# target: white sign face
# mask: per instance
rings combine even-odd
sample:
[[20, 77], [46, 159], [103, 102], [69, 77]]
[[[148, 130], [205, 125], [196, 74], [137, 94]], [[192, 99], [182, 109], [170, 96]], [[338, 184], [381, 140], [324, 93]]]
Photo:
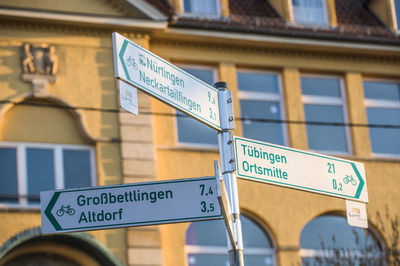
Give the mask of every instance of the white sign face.
[[42, 233], [55, 233], [104, 229], [113, 228], [194, 221], [216, 219], [223, 219], [217, 197], [217, 186], [215, 177], [195, 178], [113, 186], [96, 187], [40, 192], [41, 203]]
[[243, 138], [235, 137], [234, 142], [238, 177], [303, 190], [348, 199], [352, 199], [357, 201], [368, 202], [368, 197], [364, 167], [362, 163], [355, 162], [319, 154], [293, 149], [286, 147]]
[[218, 90], [173, 65], [117, 33], [113, 33], [115, 77], [120, 79], [183, 112], [205, 124], [217, 130], [221, 130], [218, 103]]
[[346, 200], [346, 205], [347, 221], [349, 225], [364, 228], [368, 228], [368, 224], [366, 208], [365, 203], [356, 202], [348, 200]]
[[120, 97], [120, 104], [123, 109], [135, 115], [138, 115], [138, 102], [137, 89], [124, 82], [120, 80], [118, 80], [118, 84]]

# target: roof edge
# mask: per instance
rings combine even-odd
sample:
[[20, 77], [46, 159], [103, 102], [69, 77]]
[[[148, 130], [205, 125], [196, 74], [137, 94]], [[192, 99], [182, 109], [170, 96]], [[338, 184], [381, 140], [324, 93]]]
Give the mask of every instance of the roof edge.
[[26, 10], [5, 8], [0, 8], [0, 17], [8, 18], [25, 19], [29, 19], [39, 21], [52, 21], [60, 23], [68, 23], [82, 25], [82, 23], [88, 25], [106, 27], [113, 27], [117, 26], [127, 28], [161, 29], [165, 29], [167, 26], [167, 21], [157, 21], [141, 19], [123, 18], [118, 18], [102, 16], [92, 16], [72, 14], [68, 14], [56, 13], [41, 11]]
[[214, 33], [221, 33], [220, 37], [229, 34], [242, 34], [262, 36], [268, 37], [287, 38], [293, 39], [294, 38], [301, 38], [316, 41], [325, 41], [348, 42], [375, 45], [383, 45], [387, 47], [394, 46], [399, 46], [400, 42], [400, 39], [389, 39], [384, 37], [366, 36], [361, 37], [359, 36], [352, 36], [348, 34], [336, 34], [332, 32], [304, 31], [306, 32], [298, 31], [299, 32], [287, 31], [287, 29], [255, 28], [245, 28], [232, 25], [200, 25], [197, 23], [182, 21], [175, 21], [169, 25], [168, 29], [179, 29], [186, 30], [214, 32]]
[[367, 50], [371, 50], [387, 52], [400, 52], [399, 40], [397, 43], [390, 44], [386, 42], [378, 42], [374, 43], [370, 42], [358, 42], [354, 40], [336, 39], [317, 39], [304, 36], [282, 35], [271, 33], [258, 34], [253, 32], [236, 32], [225, 29], [221, 31], [206, 29], [199, 29], [176, 27], [170, 27], [167, 32], [179, 35], [187, 35], [195, 37], [203, 38], [205, 37], [215, 39], [221, 39], [242, 40], [258, 42], [283, 43], [291, 45], [296, 45], [317, 46], [346, 49], [355, 49], [367, 51]]
[[152, 5], [147, 2], [143, 0], [124, 0], [128, 3], [136, 8], [149, 17], [154, 20], [158, 20], [165, 21], [169, 18], [166, 16]]

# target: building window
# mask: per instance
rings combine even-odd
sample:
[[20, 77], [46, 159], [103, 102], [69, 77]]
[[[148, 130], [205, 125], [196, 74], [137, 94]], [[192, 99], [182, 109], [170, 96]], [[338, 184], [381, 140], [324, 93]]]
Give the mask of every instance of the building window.
[[347, 122], [347, 116], [343, 81], [339, 78], [334, 77], [312, 76], [304, 75], [301, 77], [302, 97], [304, 108], [309, 149], [331, 153], [346, 154], [351, 153], [351, 148], [348, 128], [341, 125]]
[[[238, 72], [237, 76], [238, 80], [240, 105], [241, 112], [243, 133], [244, 137], [281, 145], [287, 145], [286, 127], [281, 121], [285, 117], [282, 97], [281, 80], [279, 74], [266, 72], [242, 70]], [[264, 121], [258, 121], [255, 119], [264, 119]]]
[[[365, 98], [365, 103], [368, 120], [368, 124], [379, 125], [400, 126], [400, 82], [388, 81], [367, 80], [363, 82]], [[400, 156], [400, 128], [376, 127], [369, 127], [371, 146], [372, 152], [375, 154], [385, 156]]]
[[[215, 130], [182, 113], [182, 112], [177, 111], [177, 124], [178, 142], [181, 144], [185, 144], [193, 146], [206, 146], [215, 147], [218, 145], [218, 141], [217, 134]], [[182, 69], [210, 85], [213, 86], [216, 80], [216, 70], [212, 68], [207, 67], [193, 66], [181, 66]]]
[[394, 0], [394, 4], [395, 14], [397, 25], [397, 29], [400, 30], [400, 0]]
[[[229, 260], [227, 252], [227, 246], [226, 231], [224, 223], [220, 220], [214, 220], [216, 221], [196, 222], [192, 223], [187, 230], [185, 252], [186, 250], [188, 261], [188, 266], [205, 266], [216, 265], [229, 266]], [[269, 266], [276, 265], [275, 250], [270, 239], [260, 226], [245, 216], [241, 216], [244, 250], [244, 258], [246, 265], [259, 266]]]
[[325, 0], [292, 0], [293, 13], [294, 21], [299, 24], [307, 26], [311, 26], [328, 27], [328, 21], [327, 10]]
[[324, 215], [313, 219], [303, 228], [300, 238], [300, 244], [301, 248], [300, 253], [302, 260], [302, 265], [384, 265], [383, 246], [375, 234], [370, 230], [349, 226], [345, 217], [334, 215]]
[[183, 9], [185, 14], [197, 16], [219, 16], [220, 12], [219, 11], [219, 0], [183, 0]]
[[94, 185], [94, 157], [92, 148], [87, 146], [75, 145], [44, 144], [34, 143], [12, 143], [6, 142], [0, 144], [0, 204], [18, 204], [24, 206], [30, 206], [39, 204], [40, 200], [39, 196], [41, 191], [68, 188], [85, 187]]

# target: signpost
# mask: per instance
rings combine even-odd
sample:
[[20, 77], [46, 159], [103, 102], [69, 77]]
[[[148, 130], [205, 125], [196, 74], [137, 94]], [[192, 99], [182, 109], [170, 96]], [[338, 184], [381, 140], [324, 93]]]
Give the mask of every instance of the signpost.
[[95, 187], [41, 192], [42, 233], [55, 233], [104, 229], [133, 226], [137, 226], [172, 223], [216, 219], [223, 219], [217, 196], [217, 181], [215, 177], [195, 178], [124, 185]]
[[[232, 266], [243, 266], [243, 244], [236, 176], [247, 179], [363, 202], [368, 202], [366, 182], [363, 164], [342, 159], [238, 137], [233, 137], [234, 119], [232, 95], [225, 82], [216, 83], [214, 88], [127, 39], [117, 33], [113, 34], [115, 76], [118, 80], [121, 107], [131, 113], [138, 114], [137, 93], [136, 88], [141, 90], [217, 130], [222, 168], [222, 175], [215, 161], [215, 177], [206, 177], [132, 184], [41, 192], [42, 233], [55, 233], [171, 223], [217, 219], [224, 219], [227, 230], [229, 259]], [[347, 204], [352, 224], [366, 227], [366, 213], [363, 206]]]
[[121, 35], [117, 33], [113, 33], [114, 55], [115, 77], [124, 81], [137, 88], [183, 112], [205, 124], [217, 130], [221, 130], [220, 121], [220, 115], [218, 105], [218, 90], [164, 60], [156, 55], [125, 38]]
[[218, 140], [220, 155], [222, 175], [226, 185], [227, 195], [231, 208], [233, 221], [232, 222], [228, 220], [230, 215], [226, 215], [224, 220], [227, 226], [232, 226], [233, 228], [227, 227], [227, 233], [229, 240], [227, 244], [228, 249], [229, 261], [231, 266], [243, 266], [244, 264], [242, 231], [240, 215], [239, 201], [235, 170], [235, 162], [233, 142], [233, 135], [232, 131], [235, 126], [233, 107], [232, 95], [231, 91], [227, 90], [227, 83], [223, 82], [218, 82], [213, 85], [219, 90], [219, 107], [221, 119], [221, 125], [222, 131], [218, 131]]
[[319, 154], [294, 149], [286, 147], [238, 137], [234, 137], [234, 142], [236, 158], [237, 172], [237, 176], [241, 178], [268, 183], [332, 196], [364, 202], [368, 202], [368, 197], [364, 167], [362, 163], [355, 162]]
[[[216, 177], [209, 177], [137, 184], [41, 192], [42, 233], [55, 233], [158, 224], [217, 219], [223, 219], [223, 213], [226, 220], [228, 239], [229, 260], [232, 266], [243, 266], [243, 246], [239, 206], [232, 142], [232, 130], [234, 126], [232, 96], [225, 83], [216, 84], [217, 89], [205, 83], [117, 33], [113, 33], [114, 68], [120, 95], [120, 104], [123, 109], [136, 115], [138, 114], [136, 88], [187, 114], [208, 126], [218, 131], [223, 180], [217, 166]], [[227, 192], [223, 179], [227, 181]]]

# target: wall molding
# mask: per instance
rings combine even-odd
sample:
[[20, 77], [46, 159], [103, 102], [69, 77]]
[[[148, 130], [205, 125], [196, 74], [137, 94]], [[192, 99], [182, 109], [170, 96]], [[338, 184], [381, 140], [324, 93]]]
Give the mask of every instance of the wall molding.
[[237, 45], [233, 45], [210, 43], [204, 43], [184, 41], [165, 40], [158, 38], [151, 38], [151, 46], [167, 47], [177, 49], [192, 49], [197, 51], [202, 50], [206, 53], [213, 51], [217, 51], [235, 54], [242, 54], [245, 56], [264, 56], [266, 55], [280, 57], [288, 57], [302, 59], [319, 59], [336, 61], [359, 62], [381, 63], [398, 65], [400, 62], [400, 53], [398, 57], [386, 55], [371, 55], [353, 54], [341, 52], [341, 53], [333, 51], [313, 51], [294, 49], [269, 47], [265, 48], [261, 47], [245, 47]]
[[95, 27], [90, 27], [86, 25], [80, 25], [56, 24], [52, 24], [44, 22], [29, 22], [29, 23], [21, 21], [1, 21], [1, 29], [5, 29], [27, 31], [33, 31], [47, 33], [68, 33], [81, 35], [87, 37], [106, 37], [111, 36], [111, 32], [117, 31], [121, 34], [130, 38], [143, 38], [150, 39], [150, 33], [144, 29], [128, 30], [130, 29], [118, 28], [118, 27], [111, 29]]
[[20, 103], [31, 100], [43, 100], [47, 101], [52, 102], [56, 105], [60, 105], [60, 107], [67, 107], [66, 111], [72, 114], [80, 130], [83, 137], [87, 139], [90, 143], [101, 142], [108, 142], [108, 139], [97, 139], [90, 134], [88, 128], [89, 128], [83, 114], [78, 110], [75, 109], [74, 106], [69, 104], [65, 101], [57, 97], [49, 95], [45, 97], [34, 97], [32, 92], [24, 93], [6, 100], [13, 102], [11, 103], [0, 104], [0, 124], [5, 114]]

